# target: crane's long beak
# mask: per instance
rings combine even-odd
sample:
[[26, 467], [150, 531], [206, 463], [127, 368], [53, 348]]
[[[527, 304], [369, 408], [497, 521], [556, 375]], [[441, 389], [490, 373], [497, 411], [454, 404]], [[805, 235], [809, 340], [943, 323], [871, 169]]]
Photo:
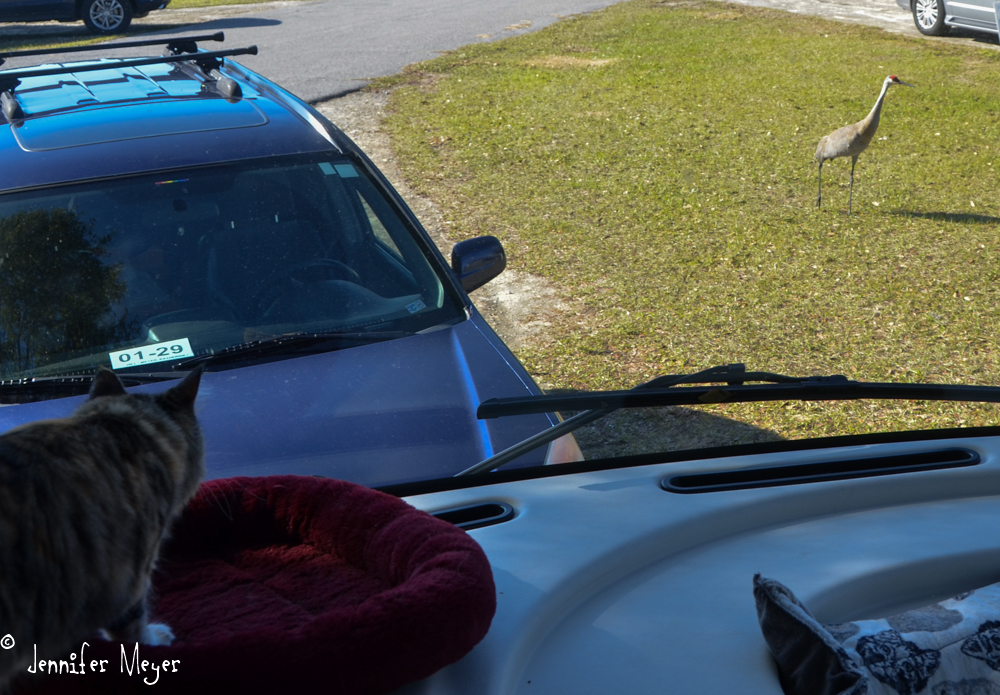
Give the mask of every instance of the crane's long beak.
[[894, 84], [897, 84], [910, 87], [915, 87], [914, 85], [900, 81], [899, 81]]

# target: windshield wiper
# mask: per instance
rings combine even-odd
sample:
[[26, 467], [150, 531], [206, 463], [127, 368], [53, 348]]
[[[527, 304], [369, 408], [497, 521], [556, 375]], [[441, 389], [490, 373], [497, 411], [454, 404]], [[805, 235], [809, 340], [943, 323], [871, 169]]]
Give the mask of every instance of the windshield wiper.
[[[55, 398], [88, 394], [95, 375], [91, 373], [41, 377], [29, 377], [17, 379], [0, 380], [0, 404], [16, 404], [33, 402]], [[178, 379], [184, 376], [184, 372], [170, 372], [168, 373], [119, 373], [118, 375], [125, 388], [148, 383]]]
[[[264, 358], [276, 355], [307, 352], [323, 352], [409, 336], [414, 334], [402, 331], [365, 332], [322, 332], [290, 334], [239, 345], [216, 352], [192, 357], [173, 364], [166, 372], [139, 372], [115, 371], [125, 387], [178, 379], [200, 364], [216, 364]], [[76, 372], [71, 374], [19, 378], [0, 381], [0, 404], [26, 403], [88, 393], [93, 380], [93, 373]]]
[[296, 333], [258, 340], [234, 346], [218, 351], [200, 355], [173, 364], [173, 370], [187, 370], [201, 364], [208, 365], [215, 365], [295, 353], [318, 353], [396, 339], [409, 336], [414, 334], [406, 331], [362, 331], [358, 332], [310, 332]]
[[[763, 372], [746, 372], [744, 364], [731, 364], [712, 368], [688, 375], [673, 375], [658, 377], [631, 390], [595, 392], [565, 395], [536, 396], [487, 400], [477, 408], [477, 419], [488, 419], [504, 416], [548, 413], [563, 410], [582, 412], [457, 474], [461, 476], [494, 470], [528, 452], [603, 416], [622, 408], [652, 407], [791, 400], [807, 400], [812, 401], [878, 399], [989, 402], [1000, 403], [1000, 387], [929, 384], [865, 382], [846, 379], [843, 375], [799, 377]], [[724, 381], [726, 386], [693, 386], [675, 388], [683, 384], [717, 384]], [[767, 382], [760, 384], [749, 384], [745, 382]]]

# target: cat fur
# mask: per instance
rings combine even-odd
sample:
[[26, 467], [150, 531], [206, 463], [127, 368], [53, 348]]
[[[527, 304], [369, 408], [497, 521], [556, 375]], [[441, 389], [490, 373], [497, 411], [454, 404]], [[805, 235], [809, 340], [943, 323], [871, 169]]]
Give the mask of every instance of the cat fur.
[[180, 383], [159, 395], [127, 394], [114, 372], [103, 368], [96, 374], [88, 400], [69, 417], [21, 425], [0, 436], [0, 635], [10, 635], [16, 646], [0, 650], [0, 691], [30, 663], [33, 657], [58, 658], [101, 629], [106, 637], [126, 642], [167, 643], [174, 638], [166, 626], [148, 625], [146, 603], [158, 550], [170, 527], [196, 491], [204, 473], [204, 444], [193, 408], [202, 370], [191, 371]]

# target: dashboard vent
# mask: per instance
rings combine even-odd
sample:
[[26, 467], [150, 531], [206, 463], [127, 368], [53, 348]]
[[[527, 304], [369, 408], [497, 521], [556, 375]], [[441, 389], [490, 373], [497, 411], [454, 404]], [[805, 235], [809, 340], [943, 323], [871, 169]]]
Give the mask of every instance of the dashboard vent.
[[511, 505], [501, 502], [490, 502], [468, 506], [443, 510], [431, 513], [432, 515], [465, 530], [473, 529], [504, 522], [514, 517], [514, 510]]
[[660, 483], [666, 491], [677, 493], [701, 493], [789, 485], [878, 476], [977, 465], [981, 460], [977, 452], [963, 448], [947, 449], [888, 456], [732, 470], [697, 474], [685, 474], [668, 477]]

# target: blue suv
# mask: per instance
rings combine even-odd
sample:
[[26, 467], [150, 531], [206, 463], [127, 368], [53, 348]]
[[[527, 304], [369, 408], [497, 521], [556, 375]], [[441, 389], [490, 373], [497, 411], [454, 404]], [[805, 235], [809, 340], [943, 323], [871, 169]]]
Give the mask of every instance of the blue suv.
[[[450, 268], [408, 207], [363, 152], [313, 108], [229, 58], [257, 52], [255, 47], [211, 52], [198, 49], [196, 42], [224, 38], [220, 35], [125, 43], [125, 47], [166, 44], [165, 56], [43, 65], [0, 72], [0, 398], [0, 429], [71, 412], [81, 401], [98, 366], [112, 367], [128, 386], [152, 393], [201, 364], [206, 368], [198, 403], [206, 437], [209, 477], [290, 473], [331, 476], [375, 486], [440, 477], [456, 473], [558, 422], [555, 415], [529, 415], [487, 422], [476, 419], [477, 406], [484, 399], [539, 394], [531, 378], [476, 310], [467, 294], [504, 270], [504, 249], [493, 236], [468, 240], [454, 247]], [[512, 464], [531, 465], [578, 459], [580, 451], [569, 437]], [[111, 50], [105, 46], [64, 50]]]
[[82, 20], [91, 32], [100, 35], [116, 34], [126, 31], [133, 18], [145, 16], [151, 11], [165, 8], [171, 0], [0, 0], [0, 22], [32, 22], [56, 20], [62, 22], [72, 22]]

